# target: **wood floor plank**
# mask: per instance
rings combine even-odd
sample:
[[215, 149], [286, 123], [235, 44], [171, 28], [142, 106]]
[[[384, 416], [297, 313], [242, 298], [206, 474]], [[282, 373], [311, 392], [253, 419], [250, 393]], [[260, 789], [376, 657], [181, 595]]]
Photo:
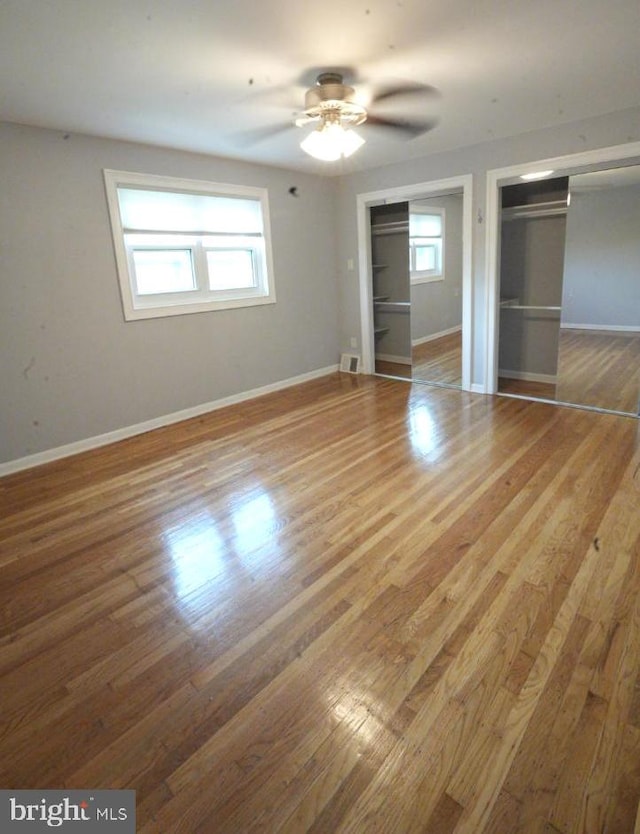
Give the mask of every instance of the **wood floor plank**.
[[640, 512], [640, 444], [637, 420], [379, 378], [334, 374], [0, 480], [0, 779], [4, 788], [131, 788], [137, 792], [139, 828], [145, 834], [248, 832], [499, 834], [599, 831], [614, 834], [634, 830], [640, 797]]

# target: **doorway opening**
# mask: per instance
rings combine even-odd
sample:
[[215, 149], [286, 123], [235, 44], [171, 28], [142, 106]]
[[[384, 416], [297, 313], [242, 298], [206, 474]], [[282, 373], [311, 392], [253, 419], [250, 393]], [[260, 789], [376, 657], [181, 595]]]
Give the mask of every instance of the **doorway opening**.
[[358, 227], [361, 322], [364, 372], [471, 390], [471, 362], [472, 342], [471, 295], [472, 176], [466, 176], [358, 195]]

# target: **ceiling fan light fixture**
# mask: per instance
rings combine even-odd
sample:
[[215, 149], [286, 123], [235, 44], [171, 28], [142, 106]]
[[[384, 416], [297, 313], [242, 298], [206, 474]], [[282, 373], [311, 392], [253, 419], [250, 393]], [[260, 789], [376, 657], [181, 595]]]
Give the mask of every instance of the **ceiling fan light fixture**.
[[350, 156], [364, 144], [365, 140], [353, 130], [344, 127], [340, 122], [332, 121], [324, 121], [318, 128], [310, 132], [299, 145], [309, 155], [321, 161], [336, 161]]

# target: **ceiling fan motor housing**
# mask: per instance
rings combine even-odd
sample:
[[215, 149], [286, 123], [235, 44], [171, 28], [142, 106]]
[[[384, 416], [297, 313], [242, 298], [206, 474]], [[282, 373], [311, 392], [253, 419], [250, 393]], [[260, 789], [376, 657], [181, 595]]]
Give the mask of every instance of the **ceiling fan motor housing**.
[[354, 88], [343, 84], [341, 75], [336, 73], [324, 73], [318, 76], [317, 84], [305, 93], [305, 115], [311, 119], [333, 116], [338, 119], [353, 125], [361, 124], [367, 117], [367, 110], [355, 101], [355, 92]]

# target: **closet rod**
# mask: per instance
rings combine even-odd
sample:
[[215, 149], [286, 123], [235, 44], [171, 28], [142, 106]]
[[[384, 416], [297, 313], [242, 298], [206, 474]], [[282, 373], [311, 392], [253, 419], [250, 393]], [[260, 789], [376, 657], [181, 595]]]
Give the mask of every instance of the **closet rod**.
[[371, 230], [373, 236], [394, 234], [408, 233], [409, 229], [409, 225], [407, 221], [400, 221], [396, 222], [392, 222], [377, 224], [372, 224]]
[[531, 305], [504, 304], [500, 306], [502, 310], [517, 310], [552, 311], [561, 311], [563, 307], [559, 306]]
[[396, 302], [380, 300], [378, 301], [373, 301], [377, 311], [382, 312], [393, 313], [397, 312], [401, 313], [405, 312], [409, 312], [411, 306], [411, 302]]
[[542, 217], [562, 216], [567, 214], [567, 204], [565, 199], [558, 201], [549, 201], [542, 203], [508, 207], [503, 208], [502, 213], [502, 219], [505, 221]]

